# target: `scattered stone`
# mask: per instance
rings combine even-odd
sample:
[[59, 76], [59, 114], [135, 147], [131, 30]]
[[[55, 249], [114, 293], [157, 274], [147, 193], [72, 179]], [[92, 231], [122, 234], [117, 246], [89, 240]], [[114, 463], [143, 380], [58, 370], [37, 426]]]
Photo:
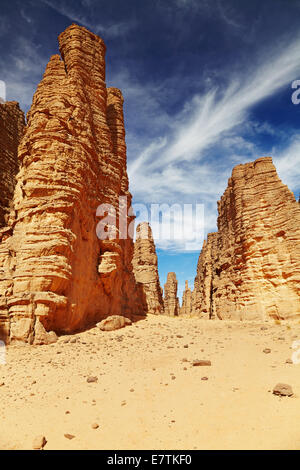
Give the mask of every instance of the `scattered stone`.
[[125, 317], [118, 315], [113, 315], [109, 316], [105, 319], [98, 323], [97, 322], [97, 327], [98, 327], [103, 331], [111, 331], [119, 329], [132, 324], [131, 320]]
[[200, 380], [204, 380], [204, 381], [208, 380], [208, 377], [204, 376], [200, 378], [202, 379]]
[[292, 396], [293, 394], [293, 392], [291, 386], [287, 384], [279, 383], [273, 388], [273, 394], [280, 396]]
[[288, 358], [285, 362], [288, 364], [293, 364], [293, 363], [292, 359]]
[[65, 435], [64, 433], [64, 437], [70, 440], [73, 440], [71, 439], [75, 438], [75, 436], [71, 434], [66, 433]]
[[94, 383], [98, 381], [98, 378], [95, 376], [89, 376], [86, 381], [89, 383]]
[[46, 445], [47, 441], [45, 437], [46, 436], [40, 435], [34, 439], [33, 444], [32, 446], [34, 450], [44, 449], [42, 448]]
[[266, 348], [262, 351], [266, 354], [267, 354], [271, 353], [271, 349], [267, 348]]
[[94, 423], [91, 425], [92, 429], [98, 429], [99, 427], [100, 426], [96, 423]]
[[192, 365], [195, 366], [211, 366], [211, 361], [209, 360], [194, 360]]

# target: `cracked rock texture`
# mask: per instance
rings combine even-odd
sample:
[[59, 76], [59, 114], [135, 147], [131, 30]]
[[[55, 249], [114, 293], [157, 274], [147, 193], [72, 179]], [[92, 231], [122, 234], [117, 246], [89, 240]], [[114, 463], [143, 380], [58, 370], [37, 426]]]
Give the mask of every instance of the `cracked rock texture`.
[[22, 137], [25, 123], [24, 114], [20, 108], [18, 102], [10, 102], [0, 103], [0, 178], [1, 182], [0, 201], [0, 228], [6, 225], [7, 221], [7, 216], [11, 205], [16, 182], [16, 175], [19, 169], [18, 154], [18, 146]]
[[193, 311], [202, 317], [210, 318], [252, 320], [273, 318], [278, 319], [290, 319], [300, 317], [300, 206], [295, 199], [294, 194], [280, 180], [270, 157], [264, 157], [250, 163], [238, 165], [234, 168], [226, 190], [218, 204], [218, 232], [209, 234], [204, 244], [199, 258], [193, 296]]
[[147, 312], [154, 314], [162, 314], [164, 308], [161, 288], [159, 280], [157, 256], [151, 228], [148, 222], [142, 222], [137, 226], [136, 233], [136, 240], [134, 246], [133, 266], [136, 282], [142, 284], [147, 304]]
[[180, 307], [179, 304], [179, 300], [177, 296], [177, 290], [178, 284], [175, 272], [169, 272], [167, 276], [167, 281], [164, 286], [164, 314], [171, 316], [178, 316]]
[[[78, 331], [110, 315], [121, 315], [129, 317], [133, 314], [143, 314], [142, 292], [136, 284], [132, 270], [133, 240], [120, 232], [118, 227], [129, 224], [133, 232], [134, 216], [127, 216], [126, 210], [131, 205], [126, 166], [126, 152], [122, 94], [118, 89], [105, 87], [105, 46], [102, 39], [82, 27], [71, 25], [59, 37], [60, 55], [52, 56], [35, 94], [28, 116], [28, 123], [19, 150], [20, 168], [8, 225], [0, 232], [0, 314], [2, 335], [14, 340], [40, 343], [54, 340], [52, 330], [57, 333]], [[98, 239], [105, 224], [109, 227], [110, 239]], [[97, 210], [99, 204], [110, 204], [109, 209], [105, 206]]]

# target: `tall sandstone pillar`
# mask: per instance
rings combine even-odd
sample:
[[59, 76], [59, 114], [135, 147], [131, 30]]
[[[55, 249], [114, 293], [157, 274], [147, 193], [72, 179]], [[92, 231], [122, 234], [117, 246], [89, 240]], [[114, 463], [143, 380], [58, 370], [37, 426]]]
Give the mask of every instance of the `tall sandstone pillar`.
[[164, 314], [171, 316], [178, 316], [179, 314], [179, 300], [177, 296], [177, 292], [178, 284], [175, 272], [169, 272], [167, 276], [167, 281], [164, 286]]
[[[105, 46], [102, 39], [82, 27], [71, 25], [59, 37], [60, 55], [51, 56], [42, 80], [33, 98], [25, 134], [19, 149], [21, 165], [14, 197], [14, 213], [8, 233], [2, 241], [9, 256], [2, 263], [4, 275], [0, 281], [1, 304], [9, 318], [10, 340], [44, 342], [45, 331], [72, 332], [86, 327], [110, 314], [130, 315], [143, 313], [142, 303], [132, 270], [133, 240], [119, 237], [118, 223], [114, 225], [115, 237], [109, 241], [97, 238], [96, 229], [97, 224], [96, 211], [99, 204], [109, 204], [119, 221], [119, 197], [124, 207], [129, 207], [131, 202], [126, 169], [126, 151], [121, 92], [116, 89], [107, 89], [105, 82]], [[128, 223], [134, 218], [125, 216]]]
[[157, 256], [151, 228], [147, 222], [142, 222], [137, 226], [136, 233], [136, 240], [134, 246], [133, 266], [136, 282], [142, 284], [147, 305], [147, 312], [154, 314], [163, 314], [163, 302], [162, 293], [159, 280]]
[[185, 289], [183, 293], [182, 300], [182, 306], [180, 309], [180, 315], [190, 315], [194, 312], [193, 311], [192, 292], [188, 285], [188, 281], [186, 279], [185, 284]]
[[271, 317], [277, 319], [285, 319], [300, 318], [300, 207], [291, 191], [280, 180], [270, 157], [264, 157], [250, 163], [239, 165], [234, 168], [226, 190], [218, 204], [218, 232], [209, 234], [199, 257], [194, 293], [194, 309], [197, 314], [210, 318], [216, 316], [221, 319], [267, 319]]

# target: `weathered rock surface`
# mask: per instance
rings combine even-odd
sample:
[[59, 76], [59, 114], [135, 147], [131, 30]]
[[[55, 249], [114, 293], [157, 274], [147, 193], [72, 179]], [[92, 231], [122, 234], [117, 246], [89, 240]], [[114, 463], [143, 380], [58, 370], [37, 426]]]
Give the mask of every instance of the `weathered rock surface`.
[[18, 154], [18, 146], [22, 137], [25, 125], [24, 114], [19, 107], [18, 102], [10, 102], [0, 103], [0, 178], [1, 182], [0, 199], [0, 228], [6, 225], [7, 222], [6, 218], [11, 204], [16, 183], [16, 175], [19, 169]]
[[198, 360], [198, 359], [193, 361], [192, 365], [197, 367], [198, 366], [211, 366], [211, 361], [209, 360]]
[[161, 288], [159, 280], [157, 256], [151, 228], [147, 222], [143, 222], [138, 225], [136, 231], [136, 240], [134, 246], [133, 266], [135, 278], [138, 283], [142, 284], [147, 304], [147, 312], [154, 314], [162, 314], [164, 308]]
[[[105, 88], [105, 46], [102, 39], [82, 27], [71, 25], [59, 37], [60, 55], [52, 56], [34, 96], [32, 106], [28, 114], [28, 123], [19, 150], [19, 158], [21, 162], [9, 225], [0, 233], [0, 312], [2, 335], [10, 335], [10, 339], [33, 342], [41, 323], [46, 332], [75, 332], [110, 315], [120, 315], [143, 314], [143, 307], [140, 290], [136, 284], [132, 270], [133, 241], [118, 229], [133, 221], [134, 216], [127, 216], [126, 210], [131, 204], [126, 167], [126, 151], [121, 92], [114, 88]], [[101, 225], [109, 227], [110, 239], [99, 239]], [[100, 221], [96, 217], [96, 210], [100, 204], [110, 204], [97, 211]], [[105, 222], [106, 214], [117, 217]]]
[[182, 301], [182, 305], [180, 309], [180, 315], [191, 315], [193, 312], [193, 305], [192, 292], [188, 285], [188, 281], [185, 281], [185, 289], [183, 293]]
[[212, 319], [215, 315], [213, 307], [213, 287], [215, 280], [215, 264], [218, 254], [217, 239], [218, 241], [218, 233], [209, 233], [203, 244], [202, 250], [199, 257], [197, 267], [197, 274], [194, 281], [193, 302], [193, 313], [201, 315], [202, 318], [208, 319]]
[[41, 435], [39, 436], [37, 436], [33, 441], [33, 442], [32, 446], [34, 450], [38, 450], [43, 449], [44, 446], [46, 445], [47, 441], [45, 437], [46, 436]]
[[97, 323], [97, 326], [103, 331], [111, 331], [119, 329], [131, 324], [132, 323], [130, 319], [122, 316], [116, 315], [112, 315], [101, 321], [101, 322]]
[[177, 296], [177, 292], [178, 284], [175, 272], [170, 272], [167, 276], [167, 281], [164, 286], [164, 314], [172, 316], [178, 316], [179, 312], [179, 300]]
[[226, 190], [218, 204], [218, 232], [209, 234], [199, 257], [193, 297], [195, 313], [207, 318], [217, 317], [221, 319], [267, 319], [271, 317], [278, 319], [296, 318], [300, 316], [300, 207], [291, 191], [280, 180], [270, 157], [265, 157], [250, 163], [239, 165], [234, 168]]
[[279, 383], [273, 388], [273, 394], [280, 396], [291, 396], [293, 395], [293, 391], [291, 386], [287, 384]]

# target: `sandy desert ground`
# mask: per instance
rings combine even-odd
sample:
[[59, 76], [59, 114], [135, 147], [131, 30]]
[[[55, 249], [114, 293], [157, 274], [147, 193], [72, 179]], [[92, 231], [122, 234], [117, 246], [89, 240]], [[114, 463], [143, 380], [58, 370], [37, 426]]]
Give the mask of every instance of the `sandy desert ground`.
[[[44, 449], [285, 449], [300, 449], [300, 364], [289, 363], [292, 342], [300, 338], [300, 323], [260, 323], [205, 321], [196, 319], [148, 316], [150, 317], [118, 331], [104, 332], [97, 328], [72, 336], [62, 336], [56, 344], [35, 347], [14, 345], [7, 348], [7, 364], [0, 366], [0, 387], [1, 449], [31, 449], [34, 438], [42, 434], [48, 439]], [[290, 384], [295, 394], [291, 397], [278, 397], [271, 392], [278, 382]], [[191, 364], [197, 359], [211, 360], [211, 366], [196, 367]], [[267, 348], [271, 349], [269, 353], [262, 352]]]

